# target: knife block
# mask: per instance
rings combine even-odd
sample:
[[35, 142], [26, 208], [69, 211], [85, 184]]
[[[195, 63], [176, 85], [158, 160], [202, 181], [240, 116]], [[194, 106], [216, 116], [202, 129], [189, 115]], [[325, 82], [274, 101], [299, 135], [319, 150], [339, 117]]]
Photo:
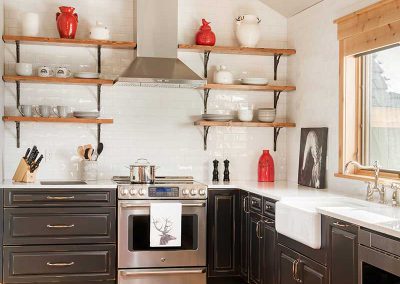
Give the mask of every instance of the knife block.
[[15, 182], [34, 183], [36, 179], [36, 175], [37, 169], [35, 172], [31, 173], [30, 170], [30, 166], [26, 163], [25, 159], [21, 159], [20, 163], [19, 164], [13, 177], [13, 181]]

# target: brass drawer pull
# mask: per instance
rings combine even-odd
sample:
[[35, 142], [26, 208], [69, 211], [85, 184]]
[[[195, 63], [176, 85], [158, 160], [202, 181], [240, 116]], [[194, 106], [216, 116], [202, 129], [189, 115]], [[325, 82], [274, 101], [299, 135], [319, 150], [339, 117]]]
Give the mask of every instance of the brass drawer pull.
[[265, 221], [266, 224], [271, 225], [275, 224], [275, 221]]
[[48, 223], [47, 228], [72, 228], [76, 226], [74, 224], [68, 225], [53, 225], [49, 224]]
[[58, 267], [64, 267], [71, 266], [75, 264], [75, 262], [63, 263], [55, 263], [47, 262], [47, 266]]
[[274, 208], [272, 206], [268, 205], [266, 205], [265, 208], [267, 210], [271, 210]]
[[335, 226], [342, 227], [346, 227], [346, 228], [350, 226], [347, 224], [343, 224], [339, 222], [334, 222], [333, 225]]
[[47, 196], [46, 199], [49, 200], [71, 200], [75, 199], [75, 196]]

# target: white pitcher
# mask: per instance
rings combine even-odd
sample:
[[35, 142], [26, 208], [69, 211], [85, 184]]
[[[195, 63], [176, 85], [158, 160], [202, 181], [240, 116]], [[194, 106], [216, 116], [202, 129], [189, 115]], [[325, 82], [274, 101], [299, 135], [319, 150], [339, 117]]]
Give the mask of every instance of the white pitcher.
[[262, 21], [255, 15], [242, 15], [244, 16], [240, 16], [235, 20], [237, 21], [236, 36], [239, 42], [241, 47], [256, 47], [257, 44], [260, 38], [260, 30], [259, 23]]

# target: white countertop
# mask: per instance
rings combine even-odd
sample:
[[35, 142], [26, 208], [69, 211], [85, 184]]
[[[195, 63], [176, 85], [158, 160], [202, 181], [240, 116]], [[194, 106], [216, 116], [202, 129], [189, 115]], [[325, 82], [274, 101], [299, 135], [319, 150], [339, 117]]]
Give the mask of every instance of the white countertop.
[[116, 188], [117, 184], [111, 180], [103, 180], [91, 181], [85, 182], [88, 184], [64, 185], [42, 185], [39, 180], [34, 183], [26, 183], [14, 182], [10, 180], [4, 180], [1, 186], [3, 188], [92, 188], [99, 189], [104, 188], [102, 189]]
[[[306, 200], [312, 199], [317, 200], [321, 199], [321, 205], [310, 209], [315, 210], [320, 214], [335, 218], [369, 229], [389, 235], [400, 238], [400, 207], [392, 207], [391, 204], [381, 204], [374, 202], [370, 202], [360, 199], [329, 193], [325, 191], [313, 189], [284, 181], [280, 181], [273, 183], [262, 183], [254, 182], [235, 181], [228, 183], [221, 182], [215, 183], [209, 183], [209, 189], [240, 189], [276, 200], [292, 199], [296, 198], [298, 200], [302, 198]], [[323, 203], [324, 198], [340, 198], [343, 202], [344, 206], [324, 207]], [[304, 205], [299, 203], [299, 208]]]

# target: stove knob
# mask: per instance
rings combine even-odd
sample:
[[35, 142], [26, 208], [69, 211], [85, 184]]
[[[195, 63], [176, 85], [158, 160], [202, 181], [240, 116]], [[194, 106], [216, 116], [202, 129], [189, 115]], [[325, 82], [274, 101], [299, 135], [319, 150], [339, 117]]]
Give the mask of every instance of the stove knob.
[[142, 187], [139, 191], [139, 195], [142, 196], [146, 195], [145, 194], [145, 191]]
[[122, 191], [121, 189], [121, 194], [122, 196], [126, 196], [128, 194], [128, 190], [127, 189], [123, 189]]
[[130, 192], [131, 195], [133, 196], [137, 194], [137, 193], [136, 189], [131, 189]]
[[192, 189], [190, 192], [191, 195], [194, 196], [198, 193], [197, 192], [196, 189]]
[[206, 190], [204, 189], [200, 189], [199, 191], [199, 195], [204, 196], [206, 194]]
[[183, 189], [182, 192], [183, 195], [185, 196], [189, 194], [189, 190], [187, 189]]

